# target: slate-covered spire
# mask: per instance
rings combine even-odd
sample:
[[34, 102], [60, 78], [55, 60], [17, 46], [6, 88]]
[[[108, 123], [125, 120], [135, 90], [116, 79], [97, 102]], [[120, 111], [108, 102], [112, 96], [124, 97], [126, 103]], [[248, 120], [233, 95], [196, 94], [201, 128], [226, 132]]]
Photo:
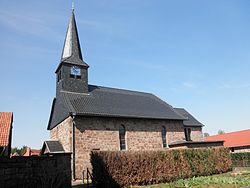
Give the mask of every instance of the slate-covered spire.
[[84, 62], [81, 51], [80, 43], [78, 35], [75, 17], [74, 13], [74, 9], [72, 6], [72, 13], [68, 27], [63, 49], [62, 53], [61, 60], [55, 72], [57, 75], [57, 86], [56, 90], [57, 96], [59, 96], [61, 91], [65, 91], [79, 93], [88, 93], [88, 70], [89, 66]]
[[88, 66], [83, 60], [82, 54], [81, 51], [80, 43], [78, 35], [77, 28], [74, 11], [74, 9], [72, 6], [72, 13], [68, 27], [68, 28], [64, 44], [61, 60], [61, 62], [65, 62], [63, 61], [70, 63], [83, 65]]

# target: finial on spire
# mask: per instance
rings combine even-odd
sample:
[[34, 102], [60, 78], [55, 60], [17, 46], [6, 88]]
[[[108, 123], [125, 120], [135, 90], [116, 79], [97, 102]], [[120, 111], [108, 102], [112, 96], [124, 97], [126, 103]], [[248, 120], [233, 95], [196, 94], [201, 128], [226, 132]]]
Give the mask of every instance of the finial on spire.
[[74, 0], [72, 0], [72, 11], [74, 11]]

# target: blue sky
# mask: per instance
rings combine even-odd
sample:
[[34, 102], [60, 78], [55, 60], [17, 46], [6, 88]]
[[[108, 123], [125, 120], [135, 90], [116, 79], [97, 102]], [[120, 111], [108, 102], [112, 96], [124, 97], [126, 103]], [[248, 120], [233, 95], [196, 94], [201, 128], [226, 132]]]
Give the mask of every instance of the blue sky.
[[[90, 65], [89, 74], [89, 82], [93, 84], [149, 92], [153, 93], [175, 107], [184, 107], [205, 125], [204, 131], [215, 135], [220, 128], [227, 132], [245, 129], [249, 129], [250, 101], [250, 34], [250, 0], [207, 0], [203, 1], [197, 0], [97, 0], [86, 1], [75, 0], [75, 11], [84, 59]], [[13, 146], [27, 145], [36, 148], [40, 148], [44, 140], [49, 138], [49, 132], [46, 130], [52, 102], [55, 92], [55, 76], [54, 72], [60, 60], [64, 40], [71, 11], [71, 1], [47, 0], [40, 1], [0, 0], [0, 62], [1, 66], [0, 83], [1, 88], [0, 97], [0, 111], [14, 111]]]

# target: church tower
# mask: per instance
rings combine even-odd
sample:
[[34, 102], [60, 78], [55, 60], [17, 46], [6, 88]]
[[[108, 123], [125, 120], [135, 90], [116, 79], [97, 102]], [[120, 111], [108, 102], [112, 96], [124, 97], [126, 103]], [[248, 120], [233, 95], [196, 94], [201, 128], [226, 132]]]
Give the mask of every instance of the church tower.
[[58, 67], [55, 72], [57, 76], [56, 91], [57, 94], [61, 91], [81, 93], [88, 93], [88, 70], [89, 66], [84, 62], [81, 51], [80, 43], [78, 35], [75, 17], [74, 10], [74, 8], [72, 8], [72, 12], [65, 40], [62, 54], [60, 63]]

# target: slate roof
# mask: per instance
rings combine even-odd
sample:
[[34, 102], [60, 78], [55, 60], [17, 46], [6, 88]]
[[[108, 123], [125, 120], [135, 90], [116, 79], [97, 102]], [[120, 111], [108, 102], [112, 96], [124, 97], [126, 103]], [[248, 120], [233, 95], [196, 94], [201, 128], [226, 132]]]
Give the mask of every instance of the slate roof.
[[116, 117], [136, 118], [153, 119], [163, 119], [178, 120], [182, 120], [187, 119], [174, 110], [173, 107], [168, 104], [154, 95], [153, 94], [134, 91], [97, 86], [93, 85], [89, 85], [89, 94], [79, 93], [75, 93], [63, 91], [62, 90], [55, 100], [54, 98], [52, 108], [51, 115], [48, 126], [48, 131], [54, 127], [69, 116], [71, 113], [75, 113], [76, 115], [93, 116]]
[[194, 126], [199, 127], [204, 126], [203, 124], [196, 119], [187, 111], [183, 108], [174, 108], [178, 113], [187, 118], [187, 119], [183, 121], [184, 126]]
[[63, 148], [62, 144], [57, 140], [47, 140], [49, 141], [44, 141], [44, 146], [43, 144], [42, 152], [46, 151], [45, 150], [45, 146], [47, 149], [48, 153], [64, 153], [65, 151]]
[[56, 70], [56, 72], [57, 72], [62, 64], [67, 64], [81, 66], [85, 67], [89, 67], [88, 64], [85, 63], [82, 56], [81, 50], [79, 37], [78, 35], [76, 22], [75, 17], [74, 10], [72, 10], [72, 13], [68, 27], [65, 40], [61, 59], [61, 62]]
[[209, 141], [224, 140], [224, 147], [237, 147], [246, 146], [250, 146], [250, 129], [248, 130], [244, 130], [235, 132], [227, 133], [219, 135], [209, 136], [205, 138], [205, 141]]

